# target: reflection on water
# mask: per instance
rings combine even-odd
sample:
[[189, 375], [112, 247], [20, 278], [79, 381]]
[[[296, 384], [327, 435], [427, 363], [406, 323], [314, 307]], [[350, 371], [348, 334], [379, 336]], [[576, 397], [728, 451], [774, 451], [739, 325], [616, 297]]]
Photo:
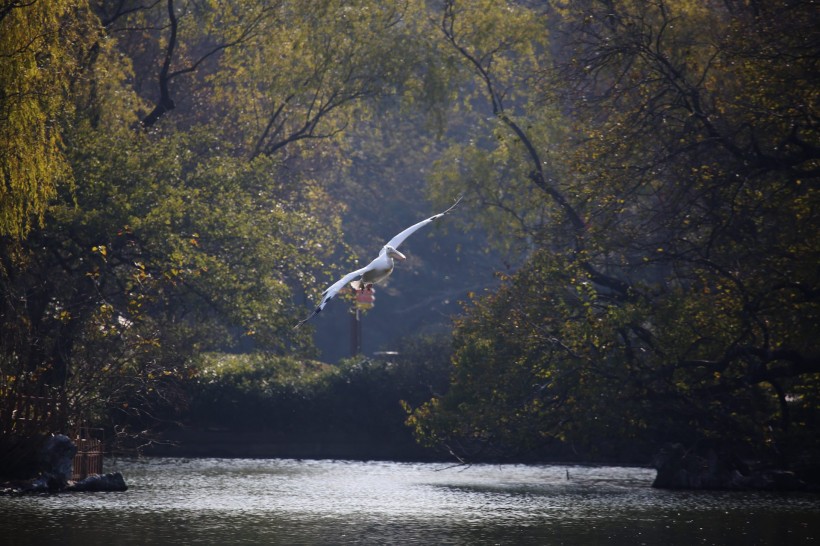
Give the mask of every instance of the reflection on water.
[[105, 471], [122, 471], [130, 488], [125, 493], [96, 493], [0, 498], [0, 538], [8, 544], [319, 544], [648, 544], [681, 545], [820, 544], [820, 497], [796, 494], [661, 491], [650, 488], [654, 470], [614, 467], [491, 465], [456, 467], [450, 465], [371, 462], [213, 459], [114, 460]]

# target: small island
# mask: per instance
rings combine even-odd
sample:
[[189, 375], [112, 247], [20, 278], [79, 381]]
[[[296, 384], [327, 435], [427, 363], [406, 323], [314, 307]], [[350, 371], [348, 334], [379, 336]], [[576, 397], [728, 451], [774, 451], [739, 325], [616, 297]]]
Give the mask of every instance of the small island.
[[31, 451], [22, 455], [28, 462], [11, 468], [7, 467], [0, 469], [0, 477], [14, 476], [16, 478], [0, 482], [0, 495], [18, 495], [44, 493], [120, 491], [124, 491], [128, 489], [122, 474], [118, 472], [103, 474], [96, 473], [83, 476], [75, 480], [75, 458], [77, 454], [77, 445], [68, 437], [61, 434], [40, 437], [38, 441], [22, 441], [17, 444], [18, 449]]

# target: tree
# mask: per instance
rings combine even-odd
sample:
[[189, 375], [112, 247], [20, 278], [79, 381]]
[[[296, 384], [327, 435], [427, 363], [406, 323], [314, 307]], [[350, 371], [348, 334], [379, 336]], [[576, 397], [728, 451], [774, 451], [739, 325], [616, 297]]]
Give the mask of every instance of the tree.
[[[818, 330], [817, 216], [807, 211], [817, 206], [815, 65], [818, 57], [810, 4], [798, 2], [782, 5], [703, 4], [680, 1], [592, 2], [554, 5], [549, 10], [557, 69], [543, 71], [540, 101], [513, 118], [498, 107], [499, 85], [480, 53], [463, 33], [444, 32], [487, 89], [486, 94], [501, 128], [485, 156], [496, 160], [492, 173], [511, 176], [511, 185], [529, 181], [544, 197], [529, 204], [510, 200], [511, 216], [537, 246], [526, 267], [496, 295], [479, 301], [459, 328], [453, 392], [421, 408], [413, 419], [427, 435], [451, 441], [468, 438], [486, 443], [507, 435], [506, 445], [524, 420], [530, 444], [540, 437], [577, 441], [630, 436], [653, 442], [668, 440], [670, 429], [683, 441], [711, 438], [772, 453], [813, 424], [817, 398], [804, 394], [817, 383], [819, 362], [811, 341]], [[481, 380], [487, 374], [511, 379], [489, 389]], [[547, 203], [550, 222], [532, 223]], [[480, 180], [486, 161], [470, 174]]]

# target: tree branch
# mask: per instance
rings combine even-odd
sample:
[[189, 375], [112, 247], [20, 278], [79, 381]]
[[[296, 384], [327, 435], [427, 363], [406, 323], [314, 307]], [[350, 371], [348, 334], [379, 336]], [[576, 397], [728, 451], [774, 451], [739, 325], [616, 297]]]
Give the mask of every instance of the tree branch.
[[171, 62], [172, 62], [176, 43], [178, 27], [178, 21], [175, 12], [173, 0], [167, 0], [167, 8], [170, 25], [170, 32], [164, 58], [163, 64], [158, 77], [158, 81], [160, 92], [160, 97], [155, 107], [142, 121], [143, 128], [149, 128], [155, 124], [165, 113], [175, 108], [175, 104], [170, 95], [169, 86], [170, 79], [169, 74]]
[[[506, 113], [501, 96], [497, 91], [488, 67], [492, 59], [486, 60], [487, 66], [458, 41], [455, 31], [455, 7], [453, 1], [448, 1], [445, 5], [441, 28], [447, 40], [473, 68], [483, 83], [491, 102], [493, 113], [502, 123], [516, 135], [525, 148], [532, 167], [530, 178], [534, 184], [551, 198], [563, 212], [573, 229], [575, 236], [575, 250], [579, 253], [585, 249], [584, 238], [587, 228], [586, 223], [578, 212], [559, 189], [553, 186], [543, 170], [544, 162], [534, 144], [525, 131]], [[579, 263], [593, 282], [612, 290], [627, 300], [634, 300], [638, 294], [629, 283], [603, 273], [586, 259]]]
[[265, 8], [261, 9], [252, 20], [250, 20], [235, 39], [222, 42], [214, 45], [188, 66], [172, 71], [171, 66], [173, 61], [178, 38], [179, 21], [176, 15], [173, 0], [167, 0], [167, 8], [170, 32], [163, 62], [158, 78], [160, 97], [154, 108], [142, 121], [142, 127], [147, 128], [152, 126], [165, 114], [174, 109], [176, 105], [170, 93], [169, 84], [179, 76], [196, 71], [204, 61], [229, 48], [234, 47], [246, 41], [252, 36], [269, 9]]

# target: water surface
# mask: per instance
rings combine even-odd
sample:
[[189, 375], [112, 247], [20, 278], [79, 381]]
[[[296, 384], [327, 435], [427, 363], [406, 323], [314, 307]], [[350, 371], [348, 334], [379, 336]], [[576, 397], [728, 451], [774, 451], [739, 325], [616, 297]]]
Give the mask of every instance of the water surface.
[[154, 459], [112, 460], [105, 471], [122, 471], [130, 490], [120, 493], [84, 493], [0, 498], [0, 542], [11, 544], [93, 545], [98, 544], [284, 544], [290, 545], [371, 544], [528, 544], [685, 545], [820, 544], [820, 496], [804, 494], [713, 492], [676, 492], [651, 489], [654, 470], [639, 468], [564, 466], [415, 464], [411, 463], [229, 459]]

